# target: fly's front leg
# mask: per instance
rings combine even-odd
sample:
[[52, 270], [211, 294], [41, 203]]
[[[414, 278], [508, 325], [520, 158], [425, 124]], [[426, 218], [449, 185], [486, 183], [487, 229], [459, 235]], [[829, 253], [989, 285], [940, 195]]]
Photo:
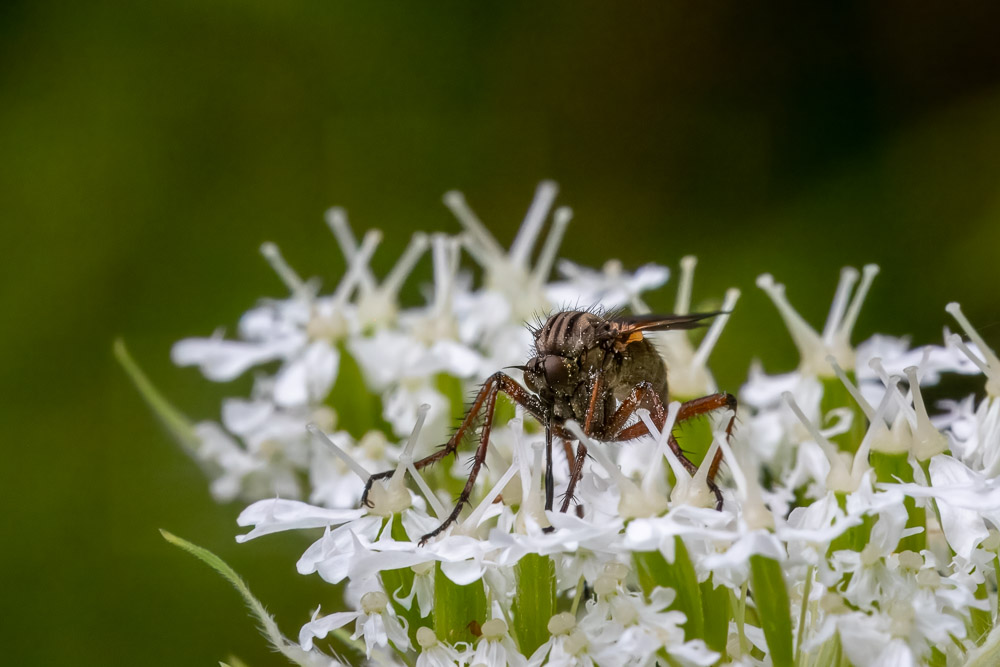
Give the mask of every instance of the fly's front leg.
[[[460, 444], [469, 432], [473, 430], [481, 412], [492, 395], [494, 399], [497, 391], [502, 391], [538, 421], [545, 423], [542, 408], [538, 398], [527, 391], [505, 373], [497, 372], [486, 380], [468, 410], [464, 419], [446, 444], [432, 454], [413, 462], [414, 467], [418, 470], [433, 464], [455, 453]], [[362, 505], [371, 507], [368, 497], [375, 481], [387, 479], [392, 476], [394, 469], [374, 474], [367, 480], [361, 498]]]
[[554, 479], [552, 449], [552, 429], [546, 421], [545, 432], [545, 453], [546, 459], [545, 482], [545, 510], [550, 512], [553, 508], [554, 498]]
[[419, 544], [421, 546], [444, 530], [458, 519], [462, 508], [468, 501], [474, 487], [475, 481], [485, 460], [488, 448], [497, 395], [499, 388], [495, 386], [485, 401], [485, 420], [480, 437], [480, 441], [474, 456], [471, 470], [466, 483], [455, 506], [450, 514], [437, 528], [421, 537]]

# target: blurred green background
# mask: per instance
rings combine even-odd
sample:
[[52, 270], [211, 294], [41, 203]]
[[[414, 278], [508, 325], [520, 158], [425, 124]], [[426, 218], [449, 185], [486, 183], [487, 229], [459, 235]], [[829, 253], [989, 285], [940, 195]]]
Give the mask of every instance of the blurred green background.
[[[160, 539], [160, 526], [214, 550], [237, 568], [292, 636], [317, 602], [332, 610], [338, 601], [318, 578], [299, 577], [293, 569], [305, 539], [286, 535], [235, 545], [237, 505], [215, 506], [197, 469], [166, 436], [111, 358], [112, 338], [123, 335], [140, 363], [189, 416], [213, 418], [223, 395], [246, 388], [217, 386], [168, 363], [172, 341], [234, 323], [257, 298], [285, 292], [257, 252], [260, 242], [273, 239], [300, 273], [336, 280], [343, 264], [321, 216], [333, 204], [347, 207], [356, 230], [376, 226], [388, 232], [374, 265], [387, 270], [414, 229], [458, 231], [439, 196], [457, 187], [504, 244], [510, 242], [539, 179], [554, 178], [576, 215], [561, 255], [595, 267], [614, 255], [630, 266], [699, 254], [694, 300], [718, 297], [731, 285], [745, 293], [713, 359], [723, 386], [735, 391], [755, 355], [771, 370], [790, 370], [797, 358], [774, 308], [753, 285], [758, 273], [772, 271], [810, 322], [822, 325], [841, 266], [877, 262], [884, 268], [862, 313], [855, 341], [878, 331], [938, 342], [949, 300], [958, 300], [995, 348], [1000, 347], [997, 289], [1000, 276], [1000, 56], [993, 2], [794, 3], [349, 3], [180, 1], [167, 3], [8, 1], [0, 8], [0, 281], [4, 523], [0, 566], [3, 606], [1, 663], [24, 665], [212, 665], [232, 651], [254, 666], [283, 663], [259, 639], [237, 596], [215, 573]], [[673, 304], [674, 283], [649, 299], [661, 309]]]

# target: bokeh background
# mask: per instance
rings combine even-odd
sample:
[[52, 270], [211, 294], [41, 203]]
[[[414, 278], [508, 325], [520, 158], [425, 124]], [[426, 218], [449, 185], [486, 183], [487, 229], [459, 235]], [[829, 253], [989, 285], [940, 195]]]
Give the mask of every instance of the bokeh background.
[[[616, 255], [629, 267], [699, 254], [695, 301], [717, 297], [729, 286], [743, 287], [744, 297], [713, 359], [723, 386], [736, 390], [753, 356], [774, 371], [792, 369], [797, 358], [775, 310], [753, 284], [758, 273], [772, 271], [810, 322], [822, 325], [841, 266], [877, 262], [884, 268], [861, 315], [856, 341], [875, 331], [912, 335], [917, 343], [940, 341], [947, 301], [958, 300], [995, 348], [1000, 347], [1000, 63], [996, 9], [981, 1], [550, 3], [337, 3], [289, 1], [59, 2], [4, 2], [0, 14], [0, 349], [3, 524], [0, 560], [2, 663], [24, 665], [212, 665], [232, 652], [256, 667], [282, 662], [265, 647], [232, 589], [207, 568], [160, 539], [160, 526], [213, 550], [232, 563], [293, 636], [315, 602], [337, 603], [323, 583], [294, 573], [304, 541], [291, 535], [235, 545], [238, 506], [213, 505], [199, 471], [165, 435], [111, 357], [111, 340], [121, 335], [160, 387], [194, 418], [212, 418], [223, 395], [246, 387], [219, 387], [169, 363], [171, 342], [233, 324], [261, 296], [281, 296], [284, 290], [257, 252], [260, 242], [273, 239], [300, 273], [336, 280], [343, 263], [321, 217], [328, 205], [345, 205], [356, 228], [379, 227], [387, 233], [374, 265], [387, 270], [414, 229], [458, 231], [439, 196], [458, 187], [503, 243], [509, 243], [540, 179], [561, 183], [560, 201], [577, 211], [562, 255], [593, 267]], [[675, 289], [671, 284], [649, 300], [668, 309]]]

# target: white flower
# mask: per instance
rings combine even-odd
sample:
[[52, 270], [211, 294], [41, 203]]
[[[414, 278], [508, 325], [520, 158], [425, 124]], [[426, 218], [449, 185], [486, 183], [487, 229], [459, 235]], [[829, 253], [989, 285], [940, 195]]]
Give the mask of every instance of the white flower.
[[757, 278], [757, 285], [767, 293], [778, 309], [800, 353], [800, 371], [819, 377], [833, 377], [833, 370], [826, 358], [831, 354], [841, 367], [849, 368], [855, 365], [855, 354], [849, 340], [865, 297], [879, 269], [877, 265], [869, 264], [864, 267], [860, 283], [852, 299], [850, 294], [859, 278], [859, 272], [851, 267], [843, 268], [827, 321], [821, 334], [812, 329], [790, 304], [785, 296], [784, 285], [775, 283], [771, 275], [763, 274]]
[[469, 664], [473, 667], [527, 667], [528, 661], [519, 651], [508, 633], [507, 625], [503, 620], [494, 618], [483, 623], [481, 628], [482, 636], [477, 645]]
[[410, 647], [404, 621], [398, 618], [389, 603], [387, 596], [382, 591], [372, 591], [361, 597], [361, 609], [354, 612], [340, 612], [318, 618], [319, 608], [315, 612], [311, 621], [303, 626], [299, 635], [299, 643], [306, 650], [311, 650], [315, 639], [322, 639], [331, 632], [354, 621], [356, 627], [351, 639], [364, 638], [368, 657], [371, 657], [373, 651], [376, 646], [385, 647], [391, 642], [397, 649], [404, 650]]
[[570, 209], [563, 207], [555, 211], [553, 226], [534, 267], [530, 266], [530, 256], [558, 190], [554, 183], [546, 181], [539, 185], [531, 205], [509, 251], [504, 250], [467, 205], [462, 194], [454, 191], [445, 194], [444, 201], [466, 230], [466, 247], [472, 256], [484, 268], [486, 289], [499, 292], [514, 309], [513, 316], [523, 322], [537, 313], [548, 311], [550, 305], [544, 296], [543, 285], [548, 277], [559, 244], [572, 215]]
[[456, 665], [465, 665], [469, 653], [468, 649], [460, 651], [454, 647], [439, 641], [433, 631], [427, 627], [422, 627], [417, 630], [416, 637], [421, 649], [416, 662], [416, 667], [452, 667]]

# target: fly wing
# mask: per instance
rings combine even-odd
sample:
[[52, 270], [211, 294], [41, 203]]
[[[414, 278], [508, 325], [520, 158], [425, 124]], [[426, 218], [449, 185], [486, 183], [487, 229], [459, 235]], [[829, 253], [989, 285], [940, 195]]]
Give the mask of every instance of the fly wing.
[[659, 331], [697, 328], [705, 325], [705, 320], [721, 314], [726, 314], [727, 311], [716, 311], [704, 313], [693, 313], [681, 315], [671, 314], [658, 314], [628, 315], [615, 317], [611, 321], [617, 325], [621, 335], [628, 335], [636, 332], [649, 331]]

